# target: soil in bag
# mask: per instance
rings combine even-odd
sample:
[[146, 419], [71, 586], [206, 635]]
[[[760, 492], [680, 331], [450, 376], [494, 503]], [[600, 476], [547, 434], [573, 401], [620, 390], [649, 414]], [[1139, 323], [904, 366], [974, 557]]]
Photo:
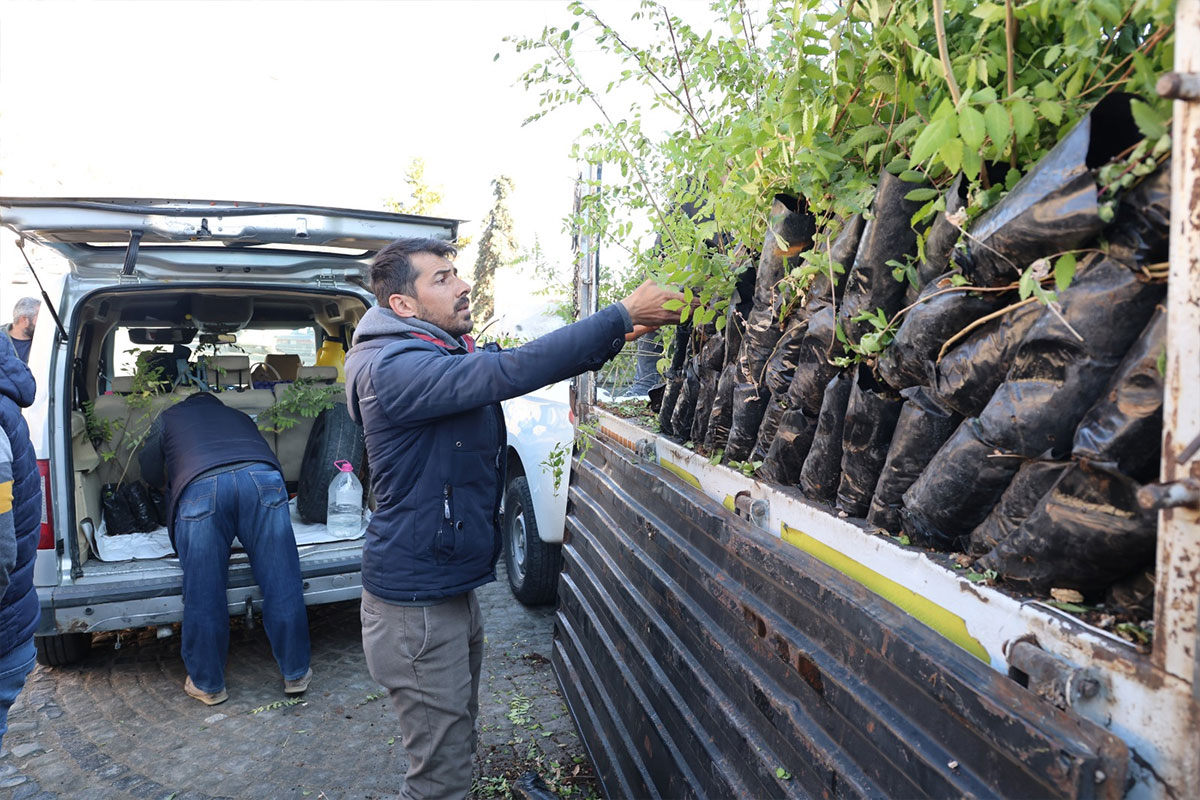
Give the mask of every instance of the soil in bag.
[[1016, 280], [1020, 271], [1037, 259], [1080, 247], [1096, 236], [1105, 226], [1100, 214], [1097, 185], [1092, 171], [1142, 139], [1130, 112], [1131, 95], [1111, 94], [1101, 101], [1069, 131], [1065, 137], [1039, 161], [1001, 201], [978, 218], [970, 228], [964, 252], [955, 252], [953, 260], [975, 286], [1000, 286]]
[[853, 373], [843, 372], [835, 375], [826, 386], [811, 447], [804, 461], [800, 477], [800, 489], [810, 499], [830, 502], [835, 498], [840, 479], [844, 425], [848, 401], [853, 384]]
[[674, 435], [684, 440], [690, 435], [693, 423], [700, 386], [700, 378], [696, 365], [697, 359], [691, 359], [684, 369], [683, 382], [676, 400], [674, 411], [671, 422], [671, 428]]
[[1152, 562], [1155, 556], [1156, 518], [1139, 507], [1136, 498], [1138, 484], [1129, 477], [1085, 464], [1073, 464], [1062, 474], [1022, 525], [977, 562], [982, 569], [994, 569], [1008, 582], [1018, 584], [1040, 593], [1053, 588], [1070, 588], [1093, 597], [1113, 583]]
[[939, 276], [946, 272], [953, 249], [961, 235], [961, 230], [946, 219], [948, 214], [952, 214], [965, 207], [967, 198], [966, 183], [963, 175], [959, 174], [944, 195], [945, 211], [938, 212], [930, 228], [924, 247], [925, 259], [918, 264], [918, 283], [922, 289]]
[[674, 340], [672, 346], [671, 364], [665, 376], [667, 386], [663, 392], [659, 416], [660, 431], [667, 436], [676, 436], [673, 424], [675, 407], [682, 389], [684, 380], [684, 366], [690, 354], [692, 325], [689, 321], [676, 327]]
[[917, 186], [902, 181], [885, 170], [881, 175], [872, 206], [874, 218], [868, 221], [863, 231], [852, 269], [847, 277], [843, 300], [837, 314], [837, 321], [850, 341], [859, 342], [863, 335], [875, 329], [866, 321], [853, 321], [863, 312], [874, 314], [881, 309], [889, 319], [901, 308], [907, 283], [895, 280], [892, 267], [886, 262], [893, 260], [903, 262], [906, 256], [915, 254], [917, 234], [910, 225], [911, 216], [922, 206], [921, 202], [906, 200], [904, 196]]
[[101, 493], [101, 502], [107, 535], [123, 535], [133, 533], [139, 530], [136, 513], [129, 503], [128, 484], [110, 484], [103, 485]]
[[1159, 369], [1159, 361], [1165, 353], [1167, 320], [1165, 308], [1159, 306], [1148, 324], [1118, 367], [1105, 394], [1089, 410], [1075, 432], [1072, 456], [1077, 459], [1106, 464], [1141, 481], [1153, 480], [1158, 472], [1161, 447], [1163, 389], [1163, 376]]
[[908, 310], [892, 342], [879, 358], [879, 371], [884, 380], [899, 390], [924, 383], [928, 381], [930, 363], [935, 360], [943, 344], [952, 336], [977, 319], [1004, 306], [1010, 297], [1008, 293], [963, 291], [954, 287], [952, 279], [956, 273], [946, 273], [927, 285], [920, 293], [917, 303]]
[[698, 393], [689, 440], [699, 447], [703, 446], [706, 440], [713, 402], [715, 398], [719, 376], [719, 372], [706, 369], [701, 372]]
[[1084, 263], [1073, 283], [1059, 294], [1061, 313], [1046, 307], [1023, 339], [1004, 382], [999, 386], [978, 418], [984, 441], [1031, 458], [1051, 451], [1057, 458], [1069, 453], [1076, 427], [1104, 389], [1120, 361], [1146, 325], [1165, 292], [1165, 283], [1148, 282], [1119, 262], [1098, 254]]
[[844, 424], [840, 483], [837, 490], [837, 508], [852, 517], [861, 518], [866, 516], [881, 472], [889, 451], [889, 447], [904, 401], [900, 395], [877, 379], [866, 364], [860, 364], [848, 401]]
[[996, 505], [984, 521], [971, 532], [967, 552], [976, 556], [985, 555], [1021, 526], [1065, 469], [1069, 466], [1069, 462], [1042, 460], [1032, 460], [1023, 464], [1016, 474]]
[[1122, 197], [1115, 221], [1105, 233], [1109, 243], [1109, 256], [1137, 268], [1167, 261], [1170, 235], [1170, 171], [1171, 161], [1168, 159]]
[[902, 524], [912, 543], [940, 550], [962, 550], [971, 531], [983, 521], [999, 499], [1023, 461], [1019, 456], [992, 446], [981, 439], [977, 419], [966, 419], [958, 427], [903, 496]]
[[919, 476], [939, 449], [948, 439], [961, 422], [960, 416], [942, 406], [925, 387], [911, 387], [900, 392], [905, 400], [899, 416], [875, 490], [867, 518], [869, 523], [893, 533], [898, 533], [902, 527], [900, 514], [903, 494]]
[[767, 480], [785, 486], [793, 486], [799, 482], [802, 468], [812, 445], [817, 425], [817, 419], [800, 409], [788, 409], [783, 411], [777, 430], [758, 474]]
[[728, 364], [720, 374], [714, 395], [704, 442], [706, 449], [712, 452], [722, 449], [726, 446], [732, 421], [733, 409], [733, 393], [736, 382], [736, 364]]
[[946, 353], [944, 357], [929, 364], [929, 384], [934, 393], [943, 404], [965, 417], [978, 416], [1003, 380], [1024, 337], [1044, 309], [1035, 300], [1013, 309], [979, 327]]
[[[726, 448], [726, 458], [741, 461], [751, 456], [770, 394], [765, 385], [767, 363], [774, 351], [783, 329], [778, 320], [781, 310], [782, 298], [778, 286], [788, 270], [797, 263], [799, 254], [811, 247], [815, 229], [815, 220], [799, 200], [785, 195], [777, 195], [771, 209], [770, 222], [758, 266], [754, 295], [754, 306], [748, 319], [738, 360], [738, 382], [734, 389], [733, 417]], [[779, 248], [781, 241], [787, 247]]]
[[836, 347], [840, 347], [835, 339], [835, 309], [831, 306], [822, 306], [810, 316], [797, 359], [797, 365], [786, 395], [789, 407], [805, 409], [812, 416], [819, 415], [826, 387], [839, 368], [830, 362]]
[[811, 312], [828, 305], [835, 305], [841, 301], [847, 275], [853, 264], [866, 222], [861, 214], [855, 214], [845, 220], [841, 229], [830, 244], [827, 254], [831, 263], [829, 269], [823, 269], [815, 275], [806, 292], [806, 305]]

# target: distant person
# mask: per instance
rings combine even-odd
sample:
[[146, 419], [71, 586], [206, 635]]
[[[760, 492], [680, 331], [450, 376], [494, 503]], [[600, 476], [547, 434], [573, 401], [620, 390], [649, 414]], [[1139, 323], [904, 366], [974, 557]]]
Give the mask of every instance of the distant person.
[[155, 487], [167, 486], [169, 533], [183, 571], [182, 657], [188, 674], [184, 692], [210, 706], [226, 701], [224, 673], [228, 650], [230, 622], [226, 596], [229, 557], [235, 535], [242, 544], [263, 597], [263, 624], [284, 680], [284, 694], [300, 694], [307, 690], [311, 679], [309, 633], [298, 554], [281, 466], [249, 415], [226, 406], [211, 393], [198, 393], [165, 410], [155, 421], [139, 458], [143, 479]]
[[34, 402], [35, 382], [29, 368], [18, 358], [5, 333], [0, 331], [0, 483], [0, 744], [7, 727], [7, 715], [35, 662], [34, 631], [40, 617], [40, 606], [33, 584], [33, 573], [42, 513], [41, 482], [28, 429], [21, 410]]
[[21, 361], [27, 364], [41, 303], [37, 298], [25, 297], [17, 301], [13, 311], [13, 321], [7, 326], [5, 330]]
[[396, 712], [409, 765], [400, 798], [462, 799], [470, 790], [484, 633], [475, 589], [496, 579], [495, 565], [501, 552], [500, 501], [504, 479], [505, 427], [500, 402], [601, 366], [621, 351], [626, 340], [660, 325], [678, 323], [681, 312], [664, 310], [664, 304], [684, 297], [646, 282], [627, 297], [589, 317], [510, 351], [474, 348], [468, 283], [459, 278], [452, 260], [456, 247], [442, 240], [409, 238], [396, 240], [377, 253], [369, 277], [379, 305], [368, 310], [358, 326], [345, 365], [350, 413], [363, 424], [377, 509], [367, 529], [362, 558], [362, 639], [370, 675], [387, 689]]

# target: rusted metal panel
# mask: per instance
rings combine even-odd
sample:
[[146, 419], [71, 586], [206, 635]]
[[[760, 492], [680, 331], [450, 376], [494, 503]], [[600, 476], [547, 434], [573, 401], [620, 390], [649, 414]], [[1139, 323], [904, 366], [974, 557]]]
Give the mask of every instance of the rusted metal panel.
[[1124, 743], [1102, 729], [1041, 699], [845, 575], [738, 517], [668, 472], [601, 438], [575, 466], [554, 651], [555, 670], [608, 795], [614, 797], [1121, 797], [1129, 753]]

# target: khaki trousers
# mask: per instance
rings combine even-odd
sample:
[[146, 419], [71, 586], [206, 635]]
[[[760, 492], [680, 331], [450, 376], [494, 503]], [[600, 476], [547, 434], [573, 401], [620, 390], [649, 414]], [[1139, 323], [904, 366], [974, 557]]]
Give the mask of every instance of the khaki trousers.
[[484, 636], [479, 605], [473, 591], [431, 606], [403, 606], [387, 603], [363, 589], [360, 613], [363, 643], [368, 669], [373, 679], [386, 688], [400, 721], [401, 738], [410, 762], [400, 797], [406, 800], [462, 800], [470, 790], [477, 734], [475, 727]]

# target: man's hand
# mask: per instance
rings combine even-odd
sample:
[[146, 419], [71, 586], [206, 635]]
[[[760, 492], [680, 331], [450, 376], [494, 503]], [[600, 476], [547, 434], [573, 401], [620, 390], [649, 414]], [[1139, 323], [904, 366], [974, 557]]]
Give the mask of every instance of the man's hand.
[[637, 332], [639, 325], [652, 329], [662, 325], [679, 324], [682, 309], [667, 310], [662, 306], [673, 299], [684, 303], [684, 297], [682, 293], [660, 288], [653, 281], [647, 280], [628, 296], [620, 301], [625, 307]]

